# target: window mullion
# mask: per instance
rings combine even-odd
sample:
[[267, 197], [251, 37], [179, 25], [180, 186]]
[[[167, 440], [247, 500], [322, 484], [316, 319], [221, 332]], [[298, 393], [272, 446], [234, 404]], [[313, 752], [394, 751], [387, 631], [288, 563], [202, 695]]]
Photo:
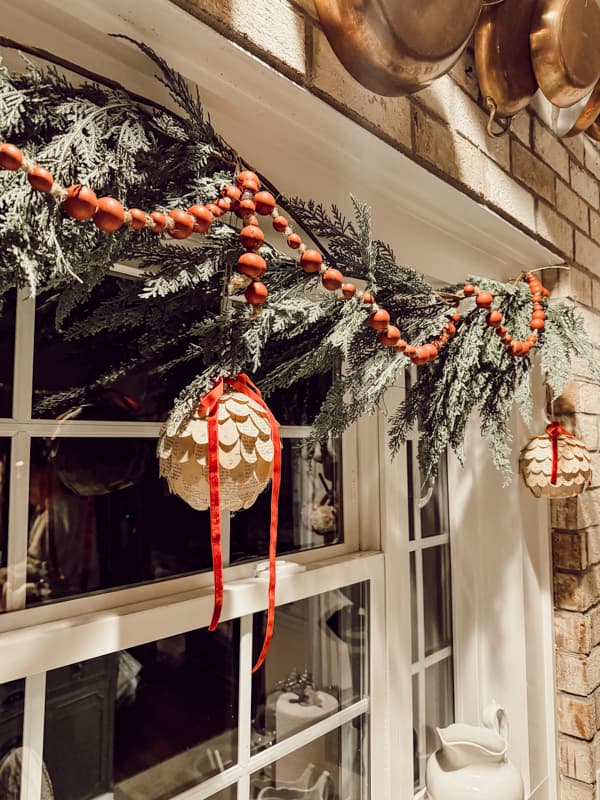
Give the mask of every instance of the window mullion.
[[28, 538], [30, 437], [25, 433], [21, 432], [16, 434], [12, 440], [11, 455], [8, 533], [6, 598], [5, 603], [6, 610], [11, 611], [25, 608], [26, 596], [26, 571]]
[[[246, 771], [251, 757], [252, 705], [253, 618], [253, 614], [241, 617], [240, 623], [239, 687], [238, 702], [238, 765]], [[238, 800], [248, 800], [248, 797], [242, 797], [238, 790]]]
[[13, 417], [20, 422], [30, 421], [32, 412], [33, 375], [34, 353], [35, 317], [35, 300], [28, 297], [25, 289], [20, 289], [18, 295], [16, 311], [15, 348], [13, 394]]
[[46, 673], [42, 672], [26, 678], [25, 691], [22, 768], [21, 777], [20, 800], [39, 800], [41, 795], [42, 781], [43, 748], [46, 688]]

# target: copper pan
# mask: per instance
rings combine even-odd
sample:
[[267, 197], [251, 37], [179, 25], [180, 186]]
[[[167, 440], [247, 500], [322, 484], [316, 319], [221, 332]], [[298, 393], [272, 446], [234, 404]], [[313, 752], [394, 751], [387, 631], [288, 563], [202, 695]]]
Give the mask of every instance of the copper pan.
[[564, 108], [581, 101], [593, 88], [600, 76], [600, 7], [597, 0], [538, 0], [534, 14], [530, 40], [533, 66], [537, 81], [546, 98], [556, 106]]
[[600, 141], [600, 123], [596, 121], [586, 130], [586, 134], [595, 141]]
[[539, 88], [532, 67], [529, 41], [532, 19], [537, 0], [504, 0], [504, 2], [483, 8], [475, 33], [475, 63], [481, 91], [484, 99], [490, 98], [495, 108], [496, 115], [503, 117], [513, 116], [526, 107]]
[[575, 136], [589, 129], [593, 124], [600, 113], [600, 81], [582, 100], [567, 108], [559, 108], [548, 101], [542, 93], [538, 98], [537, 103], [538, 111], [557, 136], [562, 138]]
[[381, 95], [394, 96], [416, 92], [450, 70], [465, 49], [476, 24], [482, 5], [482, 0], [314, 0], [325, 33], [338, 58], [351, 75], [368, 89]]

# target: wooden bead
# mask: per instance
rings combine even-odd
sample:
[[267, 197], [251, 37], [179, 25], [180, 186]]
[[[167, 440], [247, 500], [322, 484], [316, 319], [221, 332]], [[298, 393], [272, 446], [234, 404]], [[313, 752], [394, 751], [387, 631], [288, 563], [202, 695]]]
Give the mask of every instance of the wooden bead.
[[54, 181], [52, 174], [46, 169], [37, 165], [28, 173], [27, 178], [33, 189], [43, 192], [49, 192], [52, 188]]
[[260, 228], [254, 225], [247, 225], [240, 231], [240, 239], [244, 247], [249, 250], [256, 250], [264, 243], [264, 234]]
[[341, 289], [343, 282], [343, 275], [338, 269], [330, 268], [324, 272], [321, 278], [323, 286], [330, 291], [335, 291]]
[[255, 281], [248, 286], [245, 292], [246, 299], [249, 304], [255, 306], [262, 305], [268, 297], [268, 291], [265, 285], [261, 282]]
[[245, 224], [259, 227], [259, 221], [257, 217], [253, 215], [251, 215], [245, 219]]
[[250, 181], [254, 182], [260, 188], [260, 181], [257, 175], [252, 171], [248, 170], [244, 170], [236, 176], [236, 183], [240, 188], [245, 182]]
[[241, 200], [240, 200], [237, 212], [242, 218], [255, 214], [256, 209], [255, 203], [252, 199], [246, 198]]
[[189, 214], [187, 212], [180, 209], [175, 209], [168, 212], [168, 216], [175, 222], [175, 226], [167, 231], [170, 236], [175, 239], [180, 240], [188, 238], [193, 232], [194, 226], [194, 218]]
[[145, 228], [146, 224], [146, 215], [144, 211], [140, 209], [136, 208], [132, 208], [127, 210], [131, 218], [129, 223], [129, 227], [133, 230], [141, 230]]
[[215, 218], [220, 217], [223, 213], [222, 209], [215, 203], [206, 203], [206, 207]]
[[537, 336], [535, 333], [531, 333], [533, 334], [529, 334], [526, 338], [526, 341], [532, 345], [532, 346], [536, 344], [537, 342]]
[[262, 277], [266, 271], [267, 267], [266, 261], [259, 255], [251, 252], [248, 252], [241, 255], [237, 263], [237, 270], [242, 274], [253, 279]]
[[534, 310], [532, 313], [532, 319], [538, 319], [545, 320], [546, 318], [546, 313], [542, 310]]
[[242, 192], [247, 192], [254, 196], [258, 192], [259, 188], [259, 184], [257, 181], [246, 179], [240, 185]]
[[65, 213], [74, 219], [81, 221], [91, 219], [95, 213], [98, 201], [96, 195], [91, 189], [80, 184], [70, 186], [67, 190], [67, 199], [63, 202], [62, 207]]
[[266, 191], [261, 191], [256, 194], [254, 198], [257, 213], [264, 216], [271, 214], [275, 208], [276, 204], [275, 199], [271, 193]]
[[469, 297], [475, 294], [476, 290], [475, 286], [471, 284], [466, 284], [463, 288], [463, 293], [465, 297]]
[[370, 315], [368, 323], [372, 329], [379, 331], [384, 331], [388, 328], [390, 321], [390, 314], [384, 309], [379, 309]]
[[297, 249], [302, 245], [302, 240], [300, 236], [296, 233], [292, 233], [287, 237], [287, 241], [288, 245], [291, 249]]
[[278, 232], [282, 233], [287, 229], [288, 225], [288, 221], [285, 217], [281, 216], [276, 216], [273, 220], [273, 228]]
[[405, 349], [405, 355], [411, 358], [415, 356], [416, 352], [416, 348], [415, 347], [411, 345], [407, 345]]
[[396, 343], [395, 348], [398, 352], [405, 352], [409, 346], [408, 343], [404, 340], [401, 339]]
[[153, 227], [151, 229], [152, 232], [158, 234], [162, 233], [165, 229], [167, 221], [166, 215], [161, 212], [154, 211], [149, 214], [154, 223]]
[[540, 319], [532, 319], [530, 323], [530, 328], [533, 330], [542, 331], [545, 327], [545, 321]]
[[416, 346], [415, 358], [425, 364], [428, 357], [428, 352], [424, 345]]
[[430, 361], [434, 360], [438, 355], [438, 347], [433, 343], [429, 343], [424, 345], [425, 357]]
[[462, 318], [460, 313], [458, 312], [454, 312], [451, 318], [454, 323], [458, 323], [461, 319]]
[[477, 306], [481, 308], [489, 308], [493, 301], [493, 296], [488, 292], [481, 291], [477, 294], [476, 301]]
[[348, 299], [352, 299], [356, 294], [357, 289], [355, 285], [351, 283], [344, 283], [341, 288], [344, 298]]
[[121, 228], [124, 223], [125, 211], [121, 203], [113, 197], [107, 196], [98, 199], [97, 209], [93, 220], [95, 225], [101, 230], [108, 233], [114, 232]]
[[213, 214], [206, 206], [200, 205], [194, 205], [186, 210], [195, 220], [194, 232], [199, 233], [204, 233], [208, 231], [213, 221]]
[[375, 299], [373, 295], [370, 293], [364, 292], [362, 296], [363, 303], [370, 305], [372, 305], [375, 303]]
[[314, 273], [319, 272], [323, 262], [323, 258], [319, 252], [313, 249], [307, 249], [302, 254], [300, 260], [300, 265], [305, 272], [310, 273]]
[[519, 341], [515, 341], [511, 343], [510, 351], [513, 356], [519, 356], [523, 354], [524, 346], [523, 342]]
[[225, 197], [221, 197], [217, 202], [217, 207], [224, 213], [231, 211], [231, 200]]
[[446, 331], [449, 337], [453, 337], [456, 333], [456, 327], [454, 323], [450, 322], [444, 327], [446, 327]]
[[492, 310], [486, 317], [486, 323], [491, 327], [498, 327], [502, 323], [503, 317], [501, 312], [497, 310]]
[[379, 342], [383, 345], [387, 346], [392, 347], [396, 346], [399, 342], [401, 338], [401, 332], [396, 326], [390, 325], [387, 329], [380, 334], [379, 338]]
[[16, 170], [20, 168], [23, 162], [24, 158], [22, 151], [17, 147], [9, 143], [4, 143], [0, 145], [0, 167], [9, 170]]
[[506, 335], [507, 331], [506, 327], [501, 325], [496, 328], [496, 333], [499, 337], [503, 337]]
[[534, 303], [537, 303], [541, 302], [542, 298], [542, 293], [538, 292], [531, 295], [531, 298]]
[[225, 186], [221, 191], [221, 197], [226, 198], [232, 201], [239, 201], [242, 193], [240, 189], [236, 186]]
[[510, 345], [512, 341], [512, 336], [508, 334], [505, 334], [501, 341], [505, 345]]

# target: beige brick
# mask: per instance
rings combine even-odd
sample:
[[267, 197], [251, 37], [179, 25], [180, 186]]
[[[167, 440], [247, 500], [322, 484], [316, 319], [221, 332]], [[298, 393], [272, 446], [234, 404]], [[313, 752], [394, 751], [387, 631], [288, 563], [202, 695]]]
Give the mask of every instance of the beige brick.
[[600, 343], [600, 312], [583, 307], [578, 307], [577, 309], [583, 320], [585, 329], [588, 336], [597, 348]]
[[563, 140], [565, 145], [578, 162], [583, 163], [584, 161], [584, 151], [583, 136], [577, 136], [575, 137], [568, 137]]
[[411, 149], [411, 138], [410, 103], [408, 99], [403, 97], [395, 98], [383, 97], [370, 92], [355, 80], [343, 67], [335, 55], [323, 33], [315, 28], [313, 40], [313, 86], [325, 95], [338, 107], [360, 122], [379, 131], [396, 143], [408, 149]]
[[574, 574], [570, 573], [556, 572], [554, 578], [555, 606], [564, 610], [585, 611], [593, 606], [600, 597], [600, 565], [595, 565], [583, 573]]
[[460, 86], [476, 101], [479, 94], [479, 84], [477, 78], [473, 53], [470, 49], [466, 49], [450, 73], [450, 75], [456, 83]]
[[585, 654], [589, 653], [593, 647], [592, 636], [592, 613], [583, 613], [571, 612], [556, 610], [554, 616], [554, 630], [556, 647], [566, 652]]
[[489, 159], [484, 159], [484, 197], [487, 202], [516, 220], [531, 231], [535, 231], [535, 201], [531, 194], [508, 175], [493, 162]]
[[600, 215], [592, 209], [589, 209], [589, 230], [591, 238], [597, 242], [600, 242]]
[[589, 227], [588, 205], [577, 195], [562, 181], [558, 180], [556, 183], [556, 209], [572, 223], [584, 231], [588, 233]]
[[595, 608], [591, 609], [588, 613], [591, 622], [592, 638], [592, 646], [594, 646], [600, 642], [600, 606], [596, 606]]
[[585, 528], [600, 525], [600, 490], [586, 490], [586, 491], [580, 496], [555, 501], [551, 502], [551, 515], [553, 527], [565, 530], [581, 530]]
[[596, 800], [596, 793], [595, 784], [590, 784], [572, 779], [567, 777], [561, 777], [559, 789], [559, 794], [560, 800]]
[[561, 775], [586, 783], [594, 783], [596, 775], [596, 771], [600, 765], [600, 735], [596, 735], [593, 741], [589, 742], [564, 736], [559, 736], [559, 746], [560, 768]]
[[597, 180], [571, 160], [570, 183], [572, 188], [578, 194], [591, 206], [597, 209], [600, 204], [600, 191]]
[[592, 279], [592, 307], [600, 311], [600, 281]]
[[538, 234], [560, 250], [568, 259], [572, 259], [574, 254], [574, 230], [571, 224], [558, 214], [549, 206], [545, 203], [538, 201], [536, 211], [536, 227]]
[[511, 149], [512, 159], [512, 171], [514, 176], [531, 188], [533, 192], [548, 200], [553, 205], [555, 201], [555, 178], [553, 170], [532, 154], [519, 143], [513, 140]]
[[486, 182], [486, 168], [488, 163], [492, 163], [485, 154], [469, 141], [462, 136], [455, 133], [453, 136], [454, 148], [454, 159], [456, 166], [458, 180], [467, 187], [481, 196], [485, 196]]
[[559, 690], [582, 697], [586, 697], [594, 692], [600, 684], [600, 647], [595, 647], [590, 654], [576, 654], [558, 651], [556, 655], [556, 685]]
[[511, 126], [511, 132], [529, 149], [531, 149], [531, 140], [532, 118], [528, 110], [526, 109], [514, 117]]
[[572, 266], [570, 269], [558, 269], [555, 281], [552, 290], [552, 298], [569, 298], [585, 305], [591, 305], [592, 301], [592, 280], [589, 274], [585, 271]]
[[[591, 463], [592, 475], [590, 483], [590, 488], [596, 488], [600, 486], [600, 453], [596, 452], [593, 452], [590, 454], [591, 458]], [[600, 594], [598, 598], [600, 601]]]
[[554, 411], [558, 414], [571, 414], [579, 410], [580, 392], [581, 382], [577, 381], [571, 381], [560, 396], [554, 401]]
[[207, 17], [238, 36], [246, 46], [265, 54], [279, 62], [294, 72], [304, 76], [306, 69], [305, 18], [288, 0], [278, 0], [276, 4], [268, 0], [253, 0], [252, 13], [248, 13], [247, 3], [241, 3], [237, 0], [175, 0], [183, 7], [192, 13]]
[[587, 548], [587, 559], [589, 564], [591, 565], [600, 563], [600, 527], [591, 527], [593, 528], [588, 528], [585, 534]]
[[586, 414], [600, 414], [600, 388], [598, 385], [591, 383], [586, 382], [581, 383], [579, 395], [579, 406], [577, 410]]
[[596, 733], [597, 727], [597, 720], [595, 700], [593, 696], [584, 698], [560, 692], [557, 697], [557, 714], [559, 730], [563, 733], [579, 739], [592, 740]]
[[433, 164], [452, 178], [458, 178], [458, 167], [456, 162], [455, 153], [454, 137], [451, 130], [446, 126], [417, 108], [414, 113], [415, 137], [415, 152], [422, 158]]
[[581, 265], [588, 268], [594, 274], [600, 276], [600, 247], [598, 244], [582, 234], [578, 230], [575, 233], [575, 259]]
[[533, 121], [533, 138], [534, 150], [541, 159], [563, 178], [567, 181], [569, 180], [569, 155], [559, 139], [544, 126], [543, 126], [537, 118]]
[[585, 531], [566, 532], [555, 530], [552, 535], [553, 564], [555, 568], [559, 568], [567, 570], [584, 570], [588, 565], [586, 541], [586, 535]]
[[600, 152], [595, 144], [585, 136], [584, 138], [584, 162], [585, 166], [596, 178], [600, 179]]

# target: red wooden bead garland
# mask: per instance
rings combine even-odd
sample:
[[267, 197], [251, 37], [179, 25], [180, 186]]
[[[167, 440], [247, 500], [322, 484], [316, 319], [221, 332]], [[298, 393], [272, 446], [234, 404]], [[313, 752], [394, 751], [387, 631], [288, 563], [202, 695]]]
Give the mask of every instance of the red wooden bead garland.
[[281, 216], [275, 216], [273, 219], [273, 227], [276, 231], [281, 233], [285, 232], [288, 227], [288, 221], [285, 217]]
[[159, 234], [163, 232], [167, 225], [167, 219], [166, 215], [161, 212], [154, 211], [148, 216], [153, 220], [154, 224], [151, 229], [153, 233]]
[[334, 291], [340, 289], [343, 283], [343, 275], [338, 269], [330, 268], [323, 273], [321, 280], [323, 285], [327, 290]]
[[4, 143], [0, 145], [0, 166], [1, 168], [14, 171], [19, 169], [23, 163], [24, 157], [22, 151], [17, 147], [9, 143]]
[[140, 209], [136, 208], [132, 208], [128, 210], [129, 218], [130, 216], [129, 227], [133, 230], [143, 230], [146, 226], [146, 216], [145, 212]]
[[175, 209], [168, 212], [168, 216], [175, 223], [173, 227], [168, 229], [168, 234], [173, 238], [179, 240], [186, 239], [193, 233], [194, 225], [194, 218], [187, 212], [179, 209]]
[[287, 241], [288, 245], [291, 249], [298, 249], [302, 245], [302, 241], [300, 236], [296, 233], [292, 233], [287, 237]]
[[377, 331], [384, 331], [388, 328], [390, 321], [390, 315], [385, 309], [378, 309], [370, 315], [368, 323], [370, 327]]
[[107, 233], [112, 233], [121, 228], [124, 223], [125, 217], [125, 210], [121, 203], [113, 197], [109, 196], [105, 196], [98, 199], [97, 209], [93, 219], [95, 225], [101, 230]]
[[247, 225], [240, 231], [240, 239], [244, 247], [249, 250], [256, 250], [264, 243], [264, 234], [258, 226], [254, 225]]
[[268, 296], [268, 291], [266, 287], [262, 282], [255, 281], [246, 288], [245, 295], [247, 301], [250, 305], [257, 306], [262, 305], [266, 300]]
[[67, 196], [62, 206], [65, 213], [74, 219], [81, 221], [90, 219], [94, 216], [98, 203], [96, 195], [91, 189], [80, 184], [70, 186], [67, 190]]
[[307, 249], [302, 254], [300, 260], [300, 264], [303, 270], [308, 273], [315, 273], [319, 271], [323, 263], [323, 259], [320, 253], [313, 249]]
[[267, 269], [266, 261], [258, 254], [251, 252], [246, 252], [239, 257], [237, 264], [237, 270], [242, 274], [253, 279], [255, 279], [263, 276]]
[[33, 189], [43, 192], [50, 192], [54, 183], [53, 175], [45, 168], [38, 166], [34, 166], [26, 177]]
[[204, 233], [208, 231], [213, 221], [213, 214], [206, 206], [198, 205], [192, 205], [187, 211], [195, 220], [194, 232], [199, 233]]
[[276, 203], [275, 199], [271, 193], [266, 191], [262, 191], [255, 194], [254, 201], [256, 204], [256, 209], [258, 214], [265, 216], [270, 215], [273, 211], [275, 209]]

